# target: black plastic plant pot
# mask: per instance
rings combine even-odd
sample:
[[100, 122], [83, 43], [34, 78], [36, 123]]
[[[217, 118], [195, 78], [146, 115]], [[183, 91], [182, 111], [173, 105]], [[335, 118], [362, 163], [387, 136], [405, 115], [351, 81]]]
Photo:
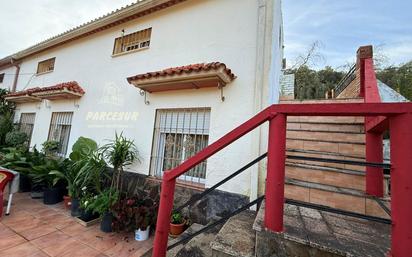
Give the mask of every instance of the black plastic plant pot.
[[71, 216], [76, 217], [77, 217], [81, 216], [80, 201], [79, 199], [75, 198], [74, 197], [71, 201]]
[[90, 211], [88, 211], [81, 209], [81, 214], [79, 218], [80, 219], [85, 222], [89, 222], [90, 221], [98, 218], [99, 216], [99, 215]]
[[102, 231], [107, 233], [112, 232], [112, 223], [113, 217], [111, 213], [105, 213], [102, 218], [100, 225], [101, 232]]
[[21, 173], [20, 175], [19, 188], [20, 192], [30, 192], [31, 190], [32, 185], [31, 184], [31, 180], [29, 176], [25, 174]]
[[60, 188], [46, 188], [44, 191], [43, 202], [44, 204], [49, 205], [56, 204], [62, 201], [63, 200], [62, 197]]

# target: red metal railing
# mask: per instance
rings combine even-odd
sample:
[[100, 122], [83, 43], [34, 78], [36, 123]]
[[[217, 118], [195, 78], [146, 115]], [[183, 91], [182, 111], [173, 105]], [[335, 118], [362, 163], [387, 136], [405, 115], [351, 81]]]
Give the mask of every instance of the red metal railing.
[[411, 202], [412, 192], [412, 175], [409, 171], [409, 167], [412, 167], [412, 156], [409, 148], [412, 143], [412, 103], [347, 103], [345, 104], [290, 104], [272, 105], [207, 147], [197, 154], [174, 169], [166, 172], [163, 178], [160, 202], [153, 253], [154, 257], [163, 257], [166, 253], [169, 229], [170, 216], [173, 206], [174, 193], [176, 178], [265, 122], [269, 121], [269, 136], [266, 192], [265, 225], [269, 230], [276, 232], [283, 232], [283, 215], [284, 193], [286, 126], [286, 116], [354, 116], [375, 117], [384, 116], [389, 120], [391, 131], [391, 154], [393, 171], [392, 178], [392, 217], [393, 221], [392, 240], [392, 250], [393, 256], [399, 257], [407, 256], [412, 250], [412, 232], [411, 228], [412, 206]]

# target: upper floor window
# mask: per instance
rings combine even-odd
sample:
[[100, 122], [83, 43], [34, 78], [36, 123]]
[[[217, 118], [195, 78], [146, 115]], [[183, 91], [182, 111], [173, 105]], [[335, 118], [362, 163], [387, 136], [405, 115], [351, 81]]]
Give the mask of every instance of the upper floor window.
[[150, 44], [151, 34], [152, 28], [150, 28], [143, 30], [139, 31], [116, 38], [114, 44], [113, 55], [119, 54], [136, 50], [149, 48]]
[[38, 63], [37, 72], [37, 74], [45, 73], [46, 72], [52, 71], [54, 70], [55, 58], [52, 58], [45, 60]]
[[0, 76], [0, 83], [3, 83], [4, 78], [5, 74], [6, 73], [1, 73]]

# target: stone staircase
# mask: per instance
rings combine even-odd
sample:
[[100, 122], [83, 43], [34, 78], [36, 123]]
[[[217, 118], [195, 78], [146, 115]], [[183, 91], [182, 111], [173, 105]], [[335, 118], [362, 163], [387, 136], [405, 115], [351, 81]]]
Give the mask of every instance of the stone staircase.
[[[284, 225], [285, 229], [284, 233], [273, 233], [265, 230], [263, 226], [263, 217], [265, 206], [263, 201], [258, 212], [250, 211], [245, 211], [231, 218], [221, 227], [215, 228], [208, 232], [193, 238], [187, 243], [170, 250], [166, 256], [171, 257], [339, 257], [386, 257], [390, 246], [390, 225], [381, 224], [374, 222], [306, 208], [285, 204]], [[176, 241], [204, 227], [194, 223], [191, 228]], [[175, 242], [171, 241], [169, 245]]]
[[[365, 167], [353, 165], [292, 159], [288, 158], [286, 162], [286, 174], [285, 197], [291, 199], [322, 205], [363, 214], [387, 218], [388, 216], [374, 199], [365, 194]], [[306, 117], [288, 117], [287, 130], [287, 156], [299, 156], [356, 161], [365, 161], [365, 148], [364, 117]], [[331, 100], [285, 101], [281, 103], [296, 104], [307, 103], [311, 104], [316, 103], [333, 103], [362, 102], [364, 99], [333, 99]], [[386, 196], [382, 201], [389, 207], [390, 197]]]

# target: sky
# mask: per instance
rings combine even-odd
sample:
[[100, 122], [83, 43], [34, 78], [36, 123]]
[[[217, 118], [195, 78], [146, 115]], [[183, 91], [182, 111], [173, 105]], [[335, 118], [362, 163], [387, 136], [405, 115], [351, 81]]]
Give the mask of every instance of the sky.
[[[377, 46], [379, 52], [387, 57], [387, 65], [403, 63], [412, 59], [412, 0], [283, 0], [283, 7], [285, 42], [285, 56], [289, 65], [294, 63], [298, 55], [305, 53], [312, 43], [317, 41], [320, 45], [319, 52], [324, 58], [313, 65], [318, 68], [328, 65], [336, 68], [354, 61], [356, 51], [359, 46], [371, 44]], [[132, 2], [131, 0], [20, 0], [0, 0], [0, 58], [9, 55], [71, 28], [93, 19]], [[242, 1], [240, 0], [218, 0], [222, 1]]]

